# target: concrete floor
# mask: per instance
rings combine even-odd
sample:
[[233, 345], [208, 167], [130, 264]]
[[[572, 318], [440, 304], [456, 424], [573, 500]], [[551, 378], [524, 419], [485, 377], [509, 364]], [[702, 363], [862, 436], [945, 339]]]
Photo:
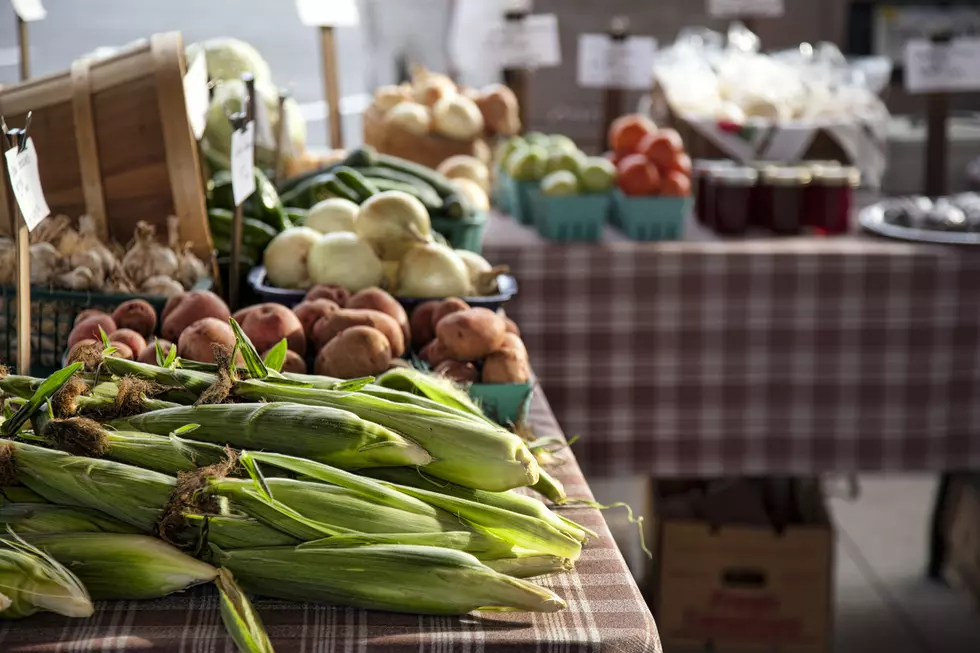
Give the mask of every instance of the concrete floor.
[[[927, 559], [928, 531], [937, 483], [935, 477], [917, 474], [862, 477], [860, 497], [854, 503], [836, 497], [829, 500], [837, 531], [836, 571], [835, 646], [835, 653], [867, 653], [871, 651], [888, 651], [892, 653], [975, 653], [980, 650], [980, 612], [969, 596], [962, 591], [926, 579], [924, 571]], [[600, 502], [625, 501], [634, 506], [645, 505], [645, 479], [594, 479], [589, 481]], [[606, 517], [635, 574], [639, 575], [644, 567], [645, 557], [639, 547], [635, 526], [630, 525], [620, 510], [606, 512]]]

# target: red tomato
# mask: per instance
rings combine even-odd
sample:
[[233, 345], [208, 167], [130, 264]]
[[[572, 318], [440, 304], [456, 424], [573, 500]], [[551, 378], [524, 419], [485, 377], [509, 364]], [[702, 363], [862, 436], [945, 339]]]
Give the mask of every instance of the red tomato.
[[664, 178], [661, 187], [661, 195], [675, 197], [685, 197], [690, 195], [691, 191], [691, 186], [690, 177], [679, 171], [675, 170], [669, 172]]
[[648, 118], [639, 114], [631, 114], [615, 119], [610, 126], [608, 137], [610, 147], [621, 156], [637, 152], [637, 148], [641, 140], [647, 135], [656, 131], [656, 125]]
[[631, 196], [644, 196], [657, 194], [660, 187], [660, 176], [655, 166], [650, 163], [643, 155], [633, 154], [625, 157], [621, 160], [618, 167], [617, 184], [624, 194]]
[[676, 156], [671, 167], [668, 168], [661, 171], [664, 175], [671, 171], [678, 171], [689, 177], [691, 176], [692, 162], [688, 154], [682, 152]]
[[665, 170], [674, 169], [676, 160], [683, 151], [683, 143], [675, 130], [669, 129], [663, 129], [654, 134], [647, 135], [639, 144], [638, 152], [644, 154], [650, 162]]

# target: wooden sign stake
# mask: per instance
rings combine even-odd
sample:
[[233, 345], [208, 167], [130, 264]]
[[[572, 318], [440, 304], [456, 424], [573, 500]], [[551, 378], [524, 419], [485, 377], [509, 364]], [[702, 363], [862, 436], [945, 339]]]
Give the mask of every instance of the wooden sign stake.
[[343, 140], [340, 107], [340, 95], [335, 35], [333, 27], [329, 26], [320, 27], [322, 57], [323, 61], [324, 89], [327, 104], [328, 116], [328, 132], [330, 147], [337, 149], [343, 147]]
[[[623, 109], [625, 92], [622, 88], [607, 87], [604, 92], [604, 111], [599, 142], [606, 143], [610, 127], [613, 121], [624, 113]], [[623, 43], [629, 36], [629, 19], [622, 16], [613, 17], [608, 34], [611, 40], [617, 43]]]
[[278, 128], [275, 139], [273, 183], [278, 185], [284, 174], [282, 156], [284, 142], [289, 136], [286, 127], [286, 122], [285, 103], [288, 97], [288, 92], [284, 90], [280, 90], [278, 97], [278, 111], [279, 119]]
[[[240, 273], [242, 254], [242, 249], [244, 200], [240, 203], [236, 203], [233, 220], [232, 231], [229, 276], [229, 304], [233, 311], [239, 309], [240, 293]], [[231, 115], [229, 119], [235, 132], [244, 130], [250, 121], [254, 119], [255, 111], [255, 86], [254, 77], [247, 72], [242, 77], [246, 87], [246, 97], [241, 111]]]
[[16, 18], [19, 47], [19, 60], [20, 80], [24, 81], [28, 80], [30, 76], [29, 45], [28, 24], [18, 14]]
[[[509, 68], [503, 70], [504, 83], [513, 91], [518, 103], [522, 131], [527, 131], [528, 105], [528, 96], [527, 92], [528, 82], [528, 69], [525, 67]], [[528, 15], [528, 11], [513, 11], [505, 13], [505, 22], [517, 26], [522, 25]]]
[[[30, 374], [31, 358], [31, 332], [30, 311], [31, 307], [30, 282], [29, 230], [18, 205], [14, 202], [12, 230], [16, 235], [16, 303], [17, 367], [19, 374], [26, 375]], [[20, 153], [26, 148], [31, 117], [31, 112], [27, 113], [24, 129], [8, 129], [1, 117], [0, 122], [7, 144], [7, 149], [17, 148]]]

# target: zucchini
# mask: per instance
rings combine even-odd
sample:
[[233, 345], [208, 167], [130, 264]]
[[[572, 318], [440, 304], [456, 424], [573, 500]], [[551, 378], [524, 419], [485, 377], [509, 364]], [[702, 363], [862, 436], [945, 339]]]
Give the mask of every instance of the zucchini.
[[416, 186], [421, 193], [441, 200], [441, 198], [432, 185], [421, 179], [413, 175], [382, 166], [373, 166], [359, 169], [357, 170], [367, 178], [374, 180], [379, 178]]
[[332, 172], [338, 167], [344, 163], [340, 162], [334, 162], [316, 169], [293, 176], [283, 180], [278, 185], [278, 190], [281, 194], [285, 194], [301, 186], [313, 178]]
[[429, 192], [424, 192], [415, 184], [383, 178], [371, 177], [367, 178], [381, 191], [391, 191], [395, 190], [407, 193], [419, 199], [430, 213], [435, 212], [441, 212], [444, 208], [442, 199], [433, 191]]
[[[278, 233], [274, 228], [260, 221], [245, 216], [242, 227], [242, 235], [243, 243], [263, 250]], [[232, 234], [234, 217], [233, 212], [223, 209], [210, 209], [208, 213], [209, 224], [213, 235], [219, 235], [230, 239]]]
[[433, 187], [440, 197], [444, 199], [455, 193], [456, 189], [447, 178], [434, 170], [423, 165], [385, 154], [378, 154], [377, 158], [379, 165], [411, 175], [424, 181]]
[[324, 184], [325, 189], [335, 197], [340, 197], [351, 201], [357, 204], [360, 204], [357, 194], [350, 188], [336, 177], [332, 175]]
[[338, 180], [353, 191], [356, 195], [358, 204], [362, 203], [379, 192], [378, 188], [372, 183], [365, 179], [363, 175], [355, 169], [343, 166], [336, 170], [335, 174]]
[[296, 226], [304, 226], [308, 211], [307, 209], [295, 207], [285, 207], [285, 211], [292, 224]]
[[444, 212], [447, 218], [459, 219], [464, 217], [469, 213], [469, 209], [461, 197], [454, 193], [444, 198]]
[[365, 145], [351, 151], [343, 162], [343, 165], [354, 168], [367, 167], [378, 165], [379, 156], [376, 150], [372, 146]]
[[[283, 230], [291, 226], [285, 213], [279, 195], [274, 186], [268, 178], [257, 166], [254, 170], [257, 191], [244, 202], [244, 214], [248, 217], [257, 219], [279, 231]], [[230, 171], [220, 170], [207, 183], [207, 202], [209, 209], [217, 208], [234, 211], [235, 207], [234, 203]]]

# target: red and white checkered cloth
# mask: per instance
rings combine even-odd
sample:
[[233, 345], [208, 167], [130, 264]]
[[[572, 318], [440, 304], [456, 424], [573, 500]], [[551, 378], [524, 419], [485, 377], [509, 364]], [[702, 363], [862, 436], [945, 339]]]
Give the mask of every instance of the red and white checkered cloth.
[[829, 471], [980, 468], [980, 249], [916, 245], [858, 237], [717, 242], [549, 244], [508, 220], [496, 219], [488, 235], [483, 254], [495, 264], [508, 264], [519, 281], [519, 296], [505, 308], [520, 326], [535, 369], [566, 434], [582, 436], [574, 448], [585, 473], [683, 475], [815, 473]]

